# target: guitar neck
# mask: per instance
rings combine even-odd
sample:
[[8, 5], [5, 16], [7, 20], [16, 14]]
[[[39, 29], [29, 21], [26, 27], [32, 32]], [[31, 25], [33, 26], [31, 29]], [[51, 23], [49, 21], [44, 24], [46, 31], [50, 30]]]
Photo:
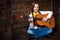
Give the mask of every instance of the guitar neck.
[[42, 18], [36, 18], [35, 16], [34, 20], [40, 20], [41, 22]]
[[[28, 19], [30, 17], [28, 16], [22, 15], [24, 16], [20, 15], [22, 16], [12, 16], [15, 18], [21, 18]], [[34, 20], [42, 20], [42, 18], [38, 18], [34, 17]]]
[[13, 15], [13, 18], [21, 18], [28, 19], [29, 17], [28, 16], [20, 15]]
[[28, 19], [30, 17], [28, 16], [23, 16], [23, 18]]
[[[38, 18], [34, 17], [34, 20], [42, 20], [42, 18]], [[30, 17], [27, 16], [23, 16], [23, 18], [28, 19]]]

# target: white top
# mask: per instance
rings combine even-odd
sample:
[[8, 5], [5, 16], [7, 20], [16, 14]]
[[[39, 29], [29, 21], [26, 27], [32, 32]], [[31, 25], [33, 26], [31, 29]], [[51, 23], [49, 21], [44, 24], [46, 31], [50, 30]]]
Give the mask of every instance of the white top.
[[[40, 12], [42, 15], [47, 14], [49, 15], [46, 17], [50, 19], [52, 17], [53, 13], [52, 11], [40, 11]], [[29, 17], [32, 17], [32, 13], [31, 14], [30, 12]]]

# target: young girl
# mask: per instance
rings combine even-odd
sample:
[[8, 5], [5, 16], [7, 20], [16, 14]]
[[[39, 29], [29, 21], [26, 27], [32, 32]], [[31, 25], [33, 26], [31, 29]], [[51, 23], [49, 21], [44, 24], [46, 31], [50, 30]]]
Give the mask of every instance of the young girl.
[[[31, 14], [30, 12], [30, 14], [28, 20], [30, 23], [29, 27], [27, 31], [28, 34], [33, 35], [37, 38], [40, 38], [45, 36], [51, 33], [52, 32], [52, 28], [44, 27], [40, 26], [39, 28], [36, 24], [34, 26], [34, 24], [33, 20], [34, 22], [33, 17], [33, 16], [36, 17], [37, 14], [41, 13], [42, 15], [47, 14], [49, 15], [41, 20], [44, 21], [42, 22], [46, 21], [52, 17], [53, 13], [52, 11], [39, 11], [39, 4], [37, 3], [33, 3], [32, 8], [33, 6], [32, 11], [32, 12]], [[32, 17], [32, 13], [34, 13], [33, 14], [33, 15]]]

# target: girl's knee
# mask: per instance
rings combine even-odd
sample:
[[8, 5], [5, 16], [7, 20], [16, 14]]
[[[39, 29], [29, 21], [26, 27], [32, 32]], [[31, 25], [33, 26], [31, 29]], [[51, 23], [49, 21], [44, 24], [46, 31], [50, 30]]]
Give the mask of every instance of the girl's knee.
[[27, 30], [28, 35], [29, 34], [33, 34], [33, 31], [31, 30]]
[[48, 33], [51, 33], [53, 31], [52, 28], [49, 28]]

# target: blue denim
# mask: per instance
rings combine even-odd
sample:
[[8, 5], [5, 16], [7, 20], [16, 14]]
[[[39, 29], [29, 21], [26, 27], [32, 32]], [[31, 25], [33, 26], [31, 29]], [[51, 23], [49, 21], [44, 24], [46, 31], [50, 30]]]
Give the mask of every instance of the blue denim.
[[45, 36], [51, 33], [52, 32], [52, 28], [40, 27], [37, 29], [31, 28], [27, 30], [27, 33], [35, 36], [35, 38], [40, 38]]
[[[27, 31], [27, 33], [33, 35], [37, 38], [40, 38], [45, 36], [51, 33], [52, 32], [52, 28], [42, 27], [35, 26], [37, 25], [34, 26], [33, 22], [31, 22]], [[33, 28], [35, 27], [38, 27], [37, 29]]]

